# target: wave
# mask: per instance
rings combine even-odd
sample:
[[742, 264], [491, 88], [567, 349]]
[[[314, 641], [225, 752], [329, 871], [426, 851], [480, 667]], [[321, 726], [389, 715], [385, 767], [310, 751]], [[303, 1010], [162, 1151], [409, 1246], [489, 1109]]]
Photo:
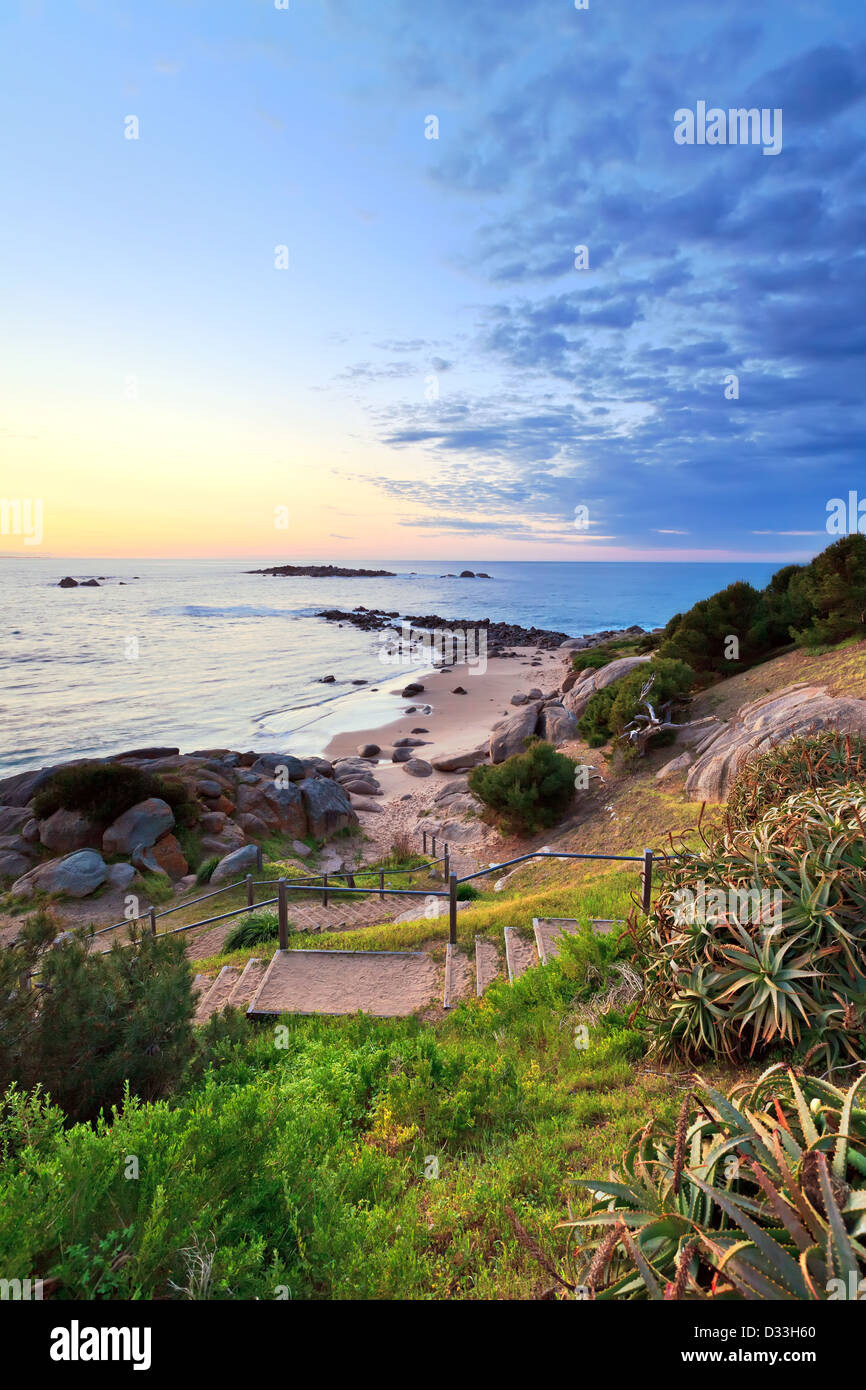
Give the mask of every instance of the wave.
[[157, 617], [251, 618], [260, 617], [272, 617], [289, 618], [314, 615], [315, 609], [289, 609], [250, 605], [237, 605], [217, 606], [189, 604], [176, 607], [169, 607], [153, 610], [150, 616]]

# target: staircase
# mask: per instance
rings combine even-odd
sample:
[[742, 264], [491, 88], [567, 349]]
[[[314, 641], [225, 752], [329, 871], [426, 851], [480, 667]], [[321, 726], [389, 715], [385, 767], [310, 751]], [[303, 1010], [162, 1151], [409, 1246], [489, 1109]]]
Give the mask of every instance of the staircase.
[[[252, 957], [243, 969], [226, 965], [215, 978], [197, 975], [194, 984], [199, 998], [194, 1021], [200, 1025], [216, 1012], [230, 1006], [246, 1010], [250, 1018], [277, 1017], [281, 1012], [351, 1014], [360, 1008], [377, 1016], [402, 1017], [434, 1001], [437, 975], [432, 958], [426, 952], [377, 952], [306, 949], [276, 953], [270, 961]], [[446, 1010], [474, 995], [480, 997], [493, 981], [507, 978], [510, 985], [529, 970], [557, 958], [562, 937], [578, 931], [580, 923], [575, 919], [533, 919], [532, 937], [515, 927], [504, 928], [504, 954], [499, 941], [476, 935], [472, 954], [449, 942], [446, 947], [442, 1007]], [[595, 918], [590, 924], [598, 934], [609, 934], [620, 922]]]

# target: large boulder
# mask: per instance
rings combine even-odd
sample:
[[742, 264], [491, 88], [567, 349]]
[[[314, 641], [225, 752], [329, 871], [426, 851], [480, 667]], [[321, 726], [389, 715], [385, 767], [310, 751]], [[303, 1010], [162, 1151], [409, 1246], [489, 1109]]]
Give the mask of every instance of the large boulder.
[[418, 758], [413, 758], [404, 763], [404, 772], [415, 777], [426, 777], [432, 775], [433, 769], [430, 763], [425, 760]]
[[534, 702], [504, 721], [492, 733], [490, 739], [490, 757], [493, 764], [501, 763], [510, 757], [525, 751], [525, 741], [535, 733], [540, 707], [539, 702]]
[[223, 858], [215, 868], [210, 880], [213, 886], [230, 880], [242, 874], [245, 875], [255, 869], [257, 864], [257, 848], [253, 845], [248, 845], [234, 851]]
[[48, 893], [60, 893], [73, 898], [81, 898], [91, 895], [107, 878], [107, 867], [101, 855], [94, 850], [86, 849], [42, 864], [31, 870], [13, 884], [11, 892], [14, 897], [31, 897], [36, 890]]
[[301, 837], [307, 833], [306, 815], [300, 789], [303, 784], [290, 781], [284, 786], [276, 786], [272, 780], [262, 779], [255, 786], [243, 785], [238, 788], [237, 803], [239, 812], [254, 815], [270, 829], [289, 835]]
[[731, 780], [747, 757], [795, 736], [825, 729], [866, 736], [866, 701], [850, 697], [834, 697], [823, 687], [798, 684], [743, 706], [730, 723], [710, 732], [696, 749], [696, 759], [688, 773], [685, 788], [691, 799], [719, 802], [726, 798]]
[[651, 659], [649, 655], [620, 658], [610, 662], [605, 666], [597, 670], [589, 670], [582, 672], [573, 686], [563, 695], [563, 704], [577, 721], [583, 714], [592, 696], [627, 675], [637, 667]]
[[45, 784], [62, 765], [55, 765], [32, 771], [15, 774], [0, 781], [0, 805], [25, 807]]
[[577, 737], [577, 722], [573, 714], [561, 704], [551, 704], [545, 706], [541, 711], [538, 723], [538, 733], [542, 739], [555, 745]]
[[358, 825], [357, 816], [351, 805], [349, 795], [341, 785], [334, 781], [322, 778], [308, 778], [299, 784], [309, 833], [318, 839], [325, 839], [341, 830]]
[[11, 850], [0, 850], [0, 878], [10, 878], [18, 880], [29, 872], [31, 862], [29, 858], [18, 852]]
[[258, 757], [251, 767], [251, 772], [274, 777], [278, 769], [286, 769], [280, 775], [294, 781], [301, 781], [307, 773], [302, 761], [293, 755], [277, 753], [267, 753]]
[[40, 823], [39, 838], [42, 845], [58, 855], [64, 855], [86, 847], [95, 847], [100, 844], [101, 834], [99, 826], [79, 812], [59, 809], [47, 819]]
[[189, 868], [187, 860], [176, 837], [172, 833], [162, 837], [153, 848], [153, 856], [159, 866], [172, 880], [176, 881], [188, 874]]
[[433, 758], [432, 765], [437, 771], [446, 772], [459, 771], [473, 768], [486, 761], [489, 752], [486, 745], [470, 751]]
[[25, 807], [10, 807], [0, 807], [0, 834], [5, 834], [21, 832], [31, 818], [31, 812]]
[[152, 797], [136, 804], [115, 820], [105, 831], [102, 842], [103, 852], [110, 855], [130, 855], [138, 846], [152, 847], [158, 839], [172, 828], [175, 822], [173, 813], [167, 803], [159, 798]]

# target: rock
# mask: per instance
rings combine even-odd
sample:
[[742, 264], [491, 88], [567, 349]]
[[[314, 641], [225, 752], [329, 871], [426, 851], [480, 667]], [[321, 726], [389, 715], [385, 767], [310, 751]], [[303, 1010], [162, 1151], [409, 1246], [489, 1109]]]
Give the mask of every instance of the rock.
[[693, 755], [690, 751], [686, 750], [663, 765], [655, 774], [656, 780], [660, 781], [679, 774], [685, 772], [693, 760]]
[[650, 655], [621, 658], [610, 662], [605, 666], [597, 670], [588, 670], [581, 673], [573, 686], [563, 697], [563, 704], [574, 716], [578, 720], [585, 710], [592, 695], [598, 691], [602, 690], [628, 674], [638, 666], [650, 660]]
[[37, 866], [15, 882], [10, 891], [14, 897], [29, 897], [37, 890], [49, 893], [62, 893], [73, 898], [82, 898], [90, 895], [106, 880], [107, 867], [101, 855], [94, 850], [85, 849]]
[[425, 745], [425, 741], [419, 738], [411, 737], [406, 736], [394, 742], [394, 748], [411, 748]]
[[37, 852], [21, 835], [0, 835], [0, 851], [17, 853], [27, 858], [32, 859]]
[[172, 880], [177, 880], [188, 874], [189, 866], [178, 841], [173, 834], [168, 834], [160, 839], [153, 848], [153, 855], [157, 863]]
[[242, 813], [237, 818], [237, 822], [244, 831], [245, 836], [256, 839], [263, 839], [267, 837], [268, 833], [268, 829], [264, 822], [257, 816], [252, 813]]
[[410, 761], [413, 755], [411, 748], [396, 747], [392, 755], [392, 762], [397, 763], [404, 763]]
[[135, 847], [131, 854], [132, 863], [137, 871], [142, 874], [162, 875], [168, 879], [169, 876], [156, 859], [152, 847], [142, 846]]
[[335, 676], [331, 673], [320, 678], [320, 683], [335, 683]]
[[583, 638], [568, 639], [559, 644], [558, 650], [567, 651], [572, 651], [583, 650], [589, 646], [589, 642]]
[[22, 882], [22, 876], [26, 876], [31, 867], [31, 860], [23, 855], [14, 851], [5, 851], [0, 851], [0, 878], [11, 878]]
[[100, 587], [99, 583], [96, 579], [92, 578], [81, 582], [81, 587]]
[[67, 588], [78, 587], [78, 581], [71, 577], [66, 576], [59, 582], [58, 587]]
[[300, 759], [301, 764], [304, 772], [304, 777], [316, 775], [323, 777], [330, 778], [334, 777], [333, 766], [329, 761], [323, 758], [314, 756], [314, 757]]
[[401, 691], [401, 698], [410, 698], [424, 692], [424, 685], [416, 682], [411, 682]]
[[453, 689], [451, 693], [458, 695], [466, 695], [468, 692], [462, 686], [458, 686]]
[[475, 750], [434, 758], [431, 765], [438, 771], [447, 772], [473, 768], [487, 760], [487, 747], [482, 747]]
[[259, 757], [253, 764], [250, 770], [254, 773], [274, 777], [279, 769], [285, 769], [280, 774], [282, 780], [301, 781], [306, 774], [304, 763], [298, 758], [288, 754], [268, 753]]
[[0, 805], [17, 807], [21, 808], [26, 807], [36, 794], [62, 766], [70, 766], [74, 764], [60, 764], [39, 769], [35, 771], [19, 773], [0, 781]]
[[404, 771], [410, 775], [416, 777], [426, 777], [432, 775], [433, 769], [430, 763], [422, 759], [416, 758], [412, 758], [404, 764]]
[[430, 731], [425, 728], [418, 727], [420, 728], [415, 728], [410, 731], [413, 735], [421, 734], [425, 734]]
[[372, 743], [358, 745], [358, 753], [361, 758], [373, 758], [378, 756], [381, 751], [379, 745]]
[[122, 761], [135, 759], [148, 760], [154, 760], [175, 757], [179, 755], [179, 747], [157, 746], [139, 748], [112, 755], [111, 761]]
[[475, 573], [469, 570], [461, 571], [458, 577], [464, 578], [465, 577], [472, 578], [476, 578]]
[[159, 798], [149, 798], [132, 807], [115, 820], [106, 830], [102, 839], [103, 852], [112, 855], [130, 854], [136, 846], [152, 847], [158, 838], [172, 828], [175, 822], [173, 813], [167, 803]]
[[196, 795], [205, 799], [218, 800], [224, 791], [220, 784], [214, 781], [206, 780], [202, 780], [197, 783], [195, 789]]
[[129, 886], [135, 876], [135, 869], [131, 863], [118, 863], [108, 866], [106, 876], [106, 882], [111, 888], [122, 891]]
[[542, 739], [555, 745], [577, 737], [577, 722], [572, 713], [560, 704], [547, 704], [541, 711], [538, 723], [538, 729], [539, 735]]
[[822, 687], [798, 684], [743, 706], [731, 722], [710, 734], [704, 743], [698, 745], [698, 755], [688, 774], [685, 788], [688, 795], [695, 800], [721, 801], [726, 798], [731, 779], [751, 752], [763, 751], [796, 735], [826, 729], [836, 729], [843, 733], [866, 735], [866, 701], [850, 697], [833, 697]]
[[30, 811], [24, 807], [0, 807], [0, 834], [19, 832], [23, 833], [23, 827], [32, 819]]
[[21, 832], [22, 837], [30, 844], [36, 844], [39, 840], [39, 823], [32, 817], [26, 821], [22, 827]]
[[382, 789], [377, 782], [373, 782], [360, 779], [350, 779], [340, 783], [346, 791], [352, 794], [363, 796], [379, 796], [383, 795]]
[[211, 884], [216, 886], [235, 877], [249, 873], [256, 868], [258, 851], [255, 845], [246, 845], [230, 853], [221, 860], [214, 870], [210, 880]]
[[254, 814], [271, 829], [278, 830], [287, 835], [300, 836], [307, 834], [307, 822], [300, 788], [307, 783], [290, 782], [285, 786], [278, 787], [271, 781], [261, 781], [255, 786], [241, 786], [238, 790], [238, 808], [241, 812]]
[[341, 830], [357, 825], [357, 816], [352, 808], [348, 793], [337, 782], [327, 779], [305, 779], [300, 785], [309, 833], [317, 839], [325, 839]]
[[361, 685], [368, 684], [366, 680], [362, 678], [353, 678], [350, 683], [354, 685]]
[[511, 698], [510, 702], [512, 706], [523, 706], [531, 702], [529, 694], [521, 693], [516, 693]]
[[528, 692], [530, 700], [541, 700], [546, 698], [541, 690], [537, 688], [533, 688]]
[[233, 822], [229, 821], [218, 835], [202, 836], [201, 843], [203, 850], [209, 855], [217, 854], [222, 856], [246, 845], [246, 836], [240, 827]]
[[187, 874], [175, 884], [175, 895], [180, 895], [194, 887], [197, 881], [195, 874]]
[[350, 794], [350, 803], [354, 810], [358, 812], [375, 813], [382, 813], [384, 808], [376, 802], [366, 797], [354, 794]]
[[437, 803], [466, 792], [468, 788], [468, 777], [461, 777], [447, 783], [438, 789], [434, 796], [434, 802]]
[[302, 841], [296, 839], [292, 841], [292, 852], [303, 859], [309, 856], [312, 852], [311, 848]]
[[101, 836], [100, 827], [78, 812], [59, 809], [39, 825], [39, 838], [42, 845], [60, 855], [65, 855], [86, 847], [95, 847], [100, 844]]
[[225, 813], [220, 811], [212, 811], [201, 815], [199, 822], [199, 827], [202, 832], [208, 834], [217, 834], [221, 832], [225, 825], [226, 819]]
[[490, 756], [492, 763], [497, 764], [516, 754], [524, 752], [526, 740], [534, 734], [539, 712], [539, 705], [534, 703], [527, 706], [520, 712], [503, 721], [490, 737]]

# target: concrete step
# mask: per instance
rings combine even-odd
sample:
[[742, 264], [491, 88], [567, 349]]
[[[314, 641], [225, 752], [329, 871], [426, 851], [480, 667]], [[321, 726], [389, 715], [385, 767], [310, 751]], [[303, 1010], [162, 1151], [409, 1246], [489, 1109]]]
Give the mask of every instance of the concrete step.
[[576, 933], [580, 927], [578, 919], [545, 919], [533, 919], [533, 930], [540, 963], [545, 964], [559, 955], [559, 943], [562, 935]]
[[193, 995], [196, 1000], [200, 999], [201, 995], [211, 987], [214, 977], [201, 973], [197, 973], [194, 977], [192, 984], [192, 991]]
[[299, 949], [275, 952], [247, 1010], [249, 1018], [273, 1018], [284, 1013], [342, 1015], [362, 1012], [381, 1017], [404, 1017], [429, 1004], [436, 993], [439, 973], [431, 956], [423, 951], [396, 952]]
[[443, 999], [443, 1009], [449, 1009], [457, 1002], [471, 996], [473, 985], [472, 965], [469, 957], [456, 946], [452, 946], [450, 941], [446, 947], [445, 977]]
[[476, 994], [480, 997], [495, 979], [503, 977], [503, 970], [499, 951], [495, 942], [477, 935], [475, 941], [475, 956]]
[[201, 995], [194, 1019], [195, 1023], [201, 1023], [207, 1020], [211, 1015], [224, 1007], [241, 974], [240, 970], [236, 967], [227, 965], [222, 968], [209, 989]]
[[513, 984], [515, 980], [528, 970], [539, 963], [538, 952], [534, 943], [529, 942], [516, 928], [506, 927], [504, 931], [506, 954], [506, 960], [509, 982]]
[[268, 961], [262, 958], [250, 958], [236, 982], [227, 1001], [228, 1006], [246, 1010], [253, 998], [267, 970]]

